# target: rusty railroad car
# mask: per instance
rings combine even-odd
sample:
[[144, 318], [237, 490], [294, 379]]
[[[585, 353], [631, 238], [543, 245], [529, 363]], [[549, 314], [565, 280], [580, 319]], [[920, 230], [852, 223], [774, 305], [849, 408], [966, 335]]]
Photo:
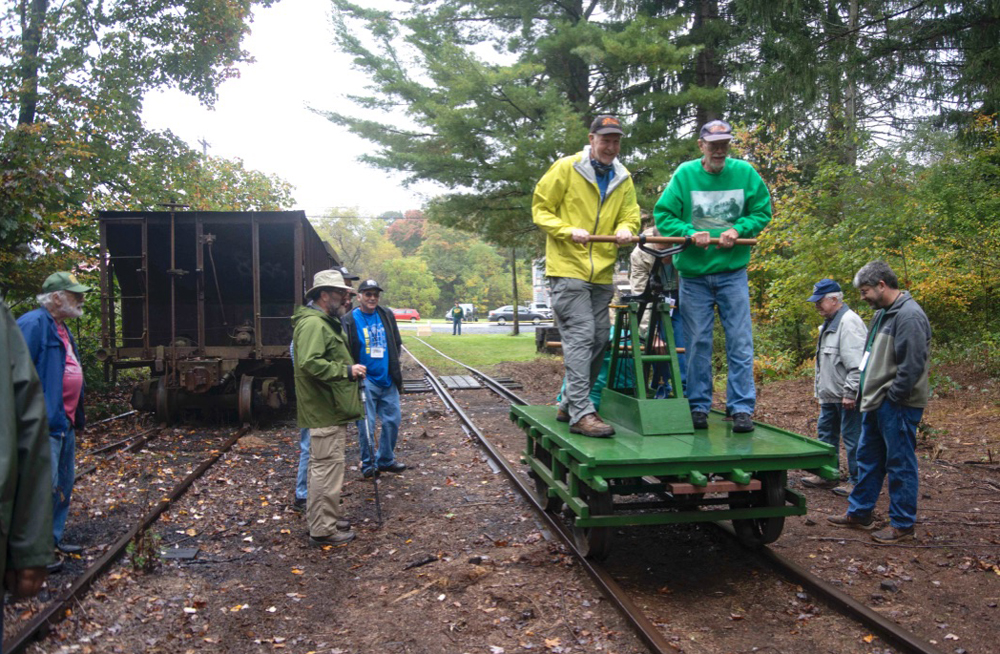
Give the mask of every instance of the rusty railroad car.
[[240, 212], [166, 211], [162, 212], [99, 212], [102, 340], [98, 358], [104, 361], [106, 375], [116, 376], [120, 368], [149, 367], [150, 379], [138, 384], [131, 399], [134, 409], [155, 412], [160, 421], [172, 422], [196, 411], [206, 416], [237, 417], [242, 422], [255, 422], [269, 412], [284, 407], [293, 382], [289, 346], [292, 336], [290, 317], [317, 271], [339, 265], [335, 252], [318, 236], [302, 211]]

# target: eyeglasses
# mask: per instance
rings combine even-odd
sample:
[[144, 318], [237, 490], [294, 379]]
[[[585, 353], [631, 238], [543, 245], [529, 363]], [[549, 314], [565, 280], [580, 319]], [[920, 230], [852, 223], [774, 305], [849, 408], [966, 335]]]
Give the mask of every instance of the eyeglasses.
[[378, 298], [380, 295], [380, 293], [376, 291], [366, 291], [362, 293], [361, 292], [362, 297], [369, 298]]

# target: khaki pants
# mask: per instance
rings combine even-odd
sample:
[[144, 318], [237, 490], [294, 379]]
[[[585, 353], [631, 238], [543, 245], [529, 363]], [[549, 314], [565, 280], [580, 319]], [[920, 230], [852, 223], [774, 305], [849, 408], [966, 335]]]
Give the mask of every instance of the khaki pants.
[[340, 497], [343, 484], [345, 467], [345, 439], [347, 432], [347, 425], [311, 429], [307, 509], [307, 519], [310, 535], [314, 537], [324, 537], [336, 533], [336, 521], [345, 519], [346, 513], [341, 506]]

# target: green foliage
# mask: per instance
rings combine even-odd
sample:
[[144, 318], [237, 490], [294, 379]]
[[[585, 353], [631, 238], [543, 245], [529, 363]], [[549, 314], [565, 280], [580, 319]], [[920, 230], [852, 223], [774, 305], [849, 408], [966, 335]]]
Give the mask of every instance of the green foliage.
[[424, 260], [418, 257], [404, 257], [383, 262], [382, 273], [387, 281], [385, 286], [386, 290], [381, 303], [386, 306], [401, 308], [416, 308], [422, 316], [429, 318], [434, 315], [436, 303], [440, 295], [440, 291], [430, 270]]
[[139, 531], [126, 547], [126, 554], [132, 569], [136, 572], [150, 573], [160, 565], [162, 558], [160, 548], [161, 538], [159, 534], [144, 529]]
[[[435, 333], [419, 338], [448, 355], [474, 367], [483, 368], [510, 361], [527, 361], [548, 357], [535, 352], [534, 332], [530, 330], [517, 336], [506, 334], [465, 334], [458, 338], [444, 333]], [[404, 346], [413, 351], [415, 356], [438, 372], [462, 373], [466, 370], [441, 357], [417, 341], [403, 333]]]
[[362, 216], [357, 208], [339, 208], [330, 210], [327, 214], [313, 225], [320, 237], [330, 243], [342, 263], [348, 270], [362, 278], [373, 278], [382, 283], [388, 282], [383, 267], [386, 257], [400, 257], [399, 250], [385, 237], [385, 224], [380, 220]]

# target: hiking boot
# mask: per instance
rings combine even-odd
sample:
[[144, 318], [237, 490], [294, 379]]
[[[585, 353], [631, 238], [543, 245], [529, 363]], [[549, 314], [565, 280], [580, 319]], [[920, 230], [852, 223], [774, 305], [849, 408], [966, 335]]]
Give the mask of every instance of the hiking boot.
[[827, 480], [815, 475], [812, 475], [801, 478], [802, 485], [809, 488], [832, 489], [836, 486], [838, 482], [834, 480]]
[[379, 466], [378, 469], [379, 472], [383, 472], [400, 473], [407, 469], [407, 465], [401, 462], [395, 461], [393, 463], [386, 466]]
[[337, 545], [349, 542], [355, 538], [356, 533], [349, 530], [347, 531], [337, 531], [336, 533], [320, 537], [309, 536], [309, 542], [310, 546], [319, 547], [330, 545]]
[[891, 526], [873, 533], [872, 538], [877, 542], [887, 544], [892, 544], [907, 540], [914, 539], [914, 528], [900, 529]]
[[373, 468], [370, 468], [363, 471], [363, 478], [367, 479], [371, 478], [373, 475], [378, 476], [379, 472]]
[[755, 427], [749, 413], [737, 413], [733, 415], [733, 422], [732, 431], [738, 433], [746, 433], [754, 431]]
[[351, 525], [348, 520], [338, 520], [335, 524], [337, 530], [343, 532], [350, 531]]
[[854, 488], [854, 485], [850, 483], [847, 483], [836, 487], [831, 490], [836, 495], [842, 497], [849, 497]]
[[614, 428], [602, 421], [596, 413], [590, 413], [584, 416], [570, 427], [570, 432], [590, 437], [609, 437], [615, 434]]
[[306, 509], [307, 502], [306, 498], [295, 498], [291, 507], [293, 511], [300, 513], [304, 512]]
[[566, 423], [570, 422], [570, 417], [568, 413], [562, 409], [557, 409], [556, 420], [560, 422]]
[[874, 518], [870, 515], [865, 518], [860, 518], [850, 514], [836, 516], [828, 516], [827, 521], [832, 524], [841, 527], [869, 531], [875, 527]]
[[708, 416], [706, 412], [695, 411], [691, 413], [694, 429], [708, 429]]

